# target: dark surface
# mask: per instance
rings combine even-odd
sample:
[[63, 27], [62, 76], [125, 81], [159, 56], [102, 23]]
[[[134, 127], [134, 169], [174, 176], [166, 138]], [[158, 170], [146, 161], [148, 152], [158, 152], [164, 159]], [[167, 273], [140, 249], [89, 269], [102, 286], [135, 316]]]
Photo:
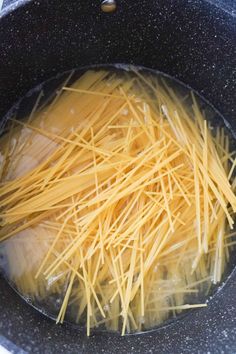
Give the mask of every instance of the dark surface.
[[[236, 5], [234, 0], [209, 2], [204, 0], [156, 0], [118, 1], [117, 13], [111, 14], [101, 14], [99, 1], [67, 0], [32, 0], [7, 15], [3, 10], [3, 16], [0, 20], [0, 115], [6, 112], [17, 99], [35, 85], [59, 72], [83, 65], [99, 63], [131, 63], [160, 70], [181, 80], [195, 89], [211, 102], [236, 129], [236, 21], [235, 17]], [[0, 334], [28, 352], [37, 353], [165, 353], [236, 353], [236, 273], [234, 272], [224, 287], [210, 300], [207, 308], [192, 312], [182, 319], [150, 333], [123, 337], [107, 334], [97, 335], [87, 338], [84, 332], [56, 325], [32, 309], [25, 303], [2, 281], [0, 289]], [[225, 2], [225, 11], [221, 8]], [[19, 352], [13, 347], [12, 351]]]
[[[98, 334], [87, 338], [85, 332], [81, 332], [65, 326], [56, 326], [54, 322], [45, 318], [44, 316], [33, 310], [16, 295], [6, 284], [2, 283], [0, 292], [1, 300], [0, 308], [1, 312], [1, 333], [6, 337], [11, 339], [20, 347], [31, 353], [67, 353], [99, 354], [103, 353], [107, 354], [116, 353], [126, 354], [130, 353], [137, 354], [155, 353], [162, 354], [179, 354], [183, 353], [196, 354], [211, 354], [236, 353], [236, 330], [235, 309], [236, 305], [235, 292], [235, 281], [236, 275], [234, 271], [233, 276], [226, 283], [223, 289], [219, 291], [209, 303], [207, 308], [191, 312], [182, 319], [174, 321], [171, 325], [164, 327], [152, 332], [122, 337], [118, 335]], [[20, 352], [13, 350], [14, 353], [21, 354]]]
[[[90, 63], [124, 62], [133, 63], [159, 69], [185, 82], [200, 92], [221, 111], [226, 118], [236, 115], [234, 102], [236, 98], [236, 56], [235, 41], [236, 23], [235, 18], [204, 1], [196, 0], [172, 0], [118, 1], [118, 12], [111, 14], [101, 14], [99, 1], [70, 1], [69, 5], [64, 1], [46, 1], [33, 1], [24, 8], [17, 10], [18, 21], [13, 14], [2, 19], [0, 29], [0, 38], [5, 37], [0, 42], [0, 66], [1, 84], [0, 93], [1, 101], [0, 114], [7, 110], [12, 103], [37, 83], [44, 80], [61, 71]], [[12, 84], [13, 79], [16, 84], [13, 90]]]

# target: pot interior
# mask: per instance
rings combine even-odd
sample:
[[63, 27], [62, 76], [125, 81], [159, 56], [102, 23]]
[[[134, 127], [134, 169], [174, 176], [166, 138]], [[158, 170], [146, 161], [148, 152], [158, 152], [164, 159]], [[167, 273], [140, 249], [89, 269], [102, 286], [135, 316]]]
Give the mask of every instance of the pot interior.
[[[32, 1], [20, 1], [16, 10], [7, 12], [0, 20], [0, 92], [1, 102], [0, 113], [2, 117], [17, 100], [38, 84], [60, 73], [70, 69], [93, 65], [121, 63], [137, 65], [160, 71], [181, 81], [198, 92], [220, 112], [230, 124], [234, 134], [236, 130], [235, 100], [236, 96], [236, 54], [236, 29], [234, 17], [207, 1], [191, 0], [154, 1], [137, 1], [133, 3], [126, 1], [117, 1], [117, 10], [112, 13], [101, 12], [99, 1], [85, 1], [72, 0], [69, 5], [66, 1]], [[196, 351], [205, 352], [210, 348], [216, 352], [227, 345], [234, 349], [236, 340], [235, 327], [235, 272], [233, 272], [223, 288], [212, 298], [207, 309], [193, 311], [186, 316], [166, 326], [145, 334], [121, 337], [107, 333], [95, 335], [87, 339], [84, 333], [67, 326], [58, 326], [29, 307], [2, 281], [0, 290], [1, 302], [2, 334], [26, 351], [43, 352], [105, 352], [110, 353], [114, 351], [142, 353], [159, 351], [163, 353]]]

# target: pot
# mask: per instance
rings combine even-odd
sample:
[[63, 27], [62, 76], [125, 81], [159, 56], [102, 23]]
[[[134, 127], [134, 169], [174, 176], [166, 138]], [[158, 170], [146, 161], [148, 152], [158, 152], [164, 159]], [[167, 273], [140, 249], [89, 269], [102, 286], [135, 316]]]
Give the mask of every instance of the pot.
[[[2, 118], [12, 105], [30, 89], [60, 72], [89, 65], [120, 63], [133, 64], [161, 71], [189, 85], [215, 106], [231, 125], [234, 135], [236, 131], [236, 7], [234, 0], [221, 1], [217, 0], [138, 0], [134, 1], [117, 0], [117, 10], [112, 13], [102, 12], [99, 0], [69, 0], [22, 0], [14, 3], [3, 11], [0, 17], [0, 114]], [[236, 353], [236, 270], [234, 270], [223, 285], [208, 302], [208, 307], [191, 312], [157, 329], [144, 333], [124, 336], [108, 333], [95, 333], [90, 338], [86, 337], [85, 331], [65, 325], [58, 325], [29, 306], [1, 278], [0, 293], [0, 343], [14, 353], [30, 352], [35, 353], [158, 353]]]

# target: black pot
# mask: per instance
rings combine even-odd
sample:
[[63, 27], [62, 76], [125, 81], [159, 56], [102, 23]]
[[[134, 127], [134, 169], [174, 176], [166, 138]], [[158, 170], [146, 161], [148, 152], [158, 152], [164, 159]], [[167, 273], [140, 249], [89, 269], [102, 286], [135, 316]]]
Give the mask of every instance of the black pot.
[[[160, 70], [180, 80], [199, 92], [217, 108], [236, 130], [236, 9], [235, 0], [222, 1], [216, 0], [117, 0], [117, 12], [110, 14], [100, 12], [100, 0], [22, 0], [4, 11], [0, 21], [0, 116], [3, 116], [16, 100], [37, 84], [61, 72], [77, 67], [93, 64], [122, 63], [130, 63]], [[170, 324], [150, 332], [122, 337], [110, 333], [96, 334], [87, 339], [85, 332], [66, 326], [58, 326], [29, 306], [15, 294], [2, 279], [0, 289], [0, 342], [14, 353], [21, 353], [21, 348], [30, 353], [115, 353], [236, 353], [236, 271], [234, 271], [223, 286], [209, 301], [207, 308], [193, 311]]]

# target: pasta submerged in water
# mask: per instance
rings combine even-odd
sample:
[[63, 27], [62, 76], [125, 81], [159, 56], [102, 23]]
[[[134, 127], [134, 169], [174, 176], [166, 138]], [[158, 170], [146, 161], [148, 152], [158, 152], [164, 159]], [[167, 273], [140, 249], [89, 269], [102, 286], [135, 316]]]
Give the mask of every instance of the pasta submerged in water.
[[223, 128], [216, 128], [214, 134], [194, 96], [182, 97], [164, 82], [160, 83], [154, 75], [144, 75], [141, 71], [122, 74], [105, 70], [88, 70], [71, 86], [62, 88], [50, 105], [36, 112], [37, 102], [30, 116], [23, 121], [11, 119], [9, 132], [1, 137], [1, 183], [0, 187], [1, 205], [0, 245], [6, 274], [18, 291], [48, 313], [57, 314], [57, 322], [62, 322], [66, 319], [86, 326], [88, 336], [91, 329], [99, 326], [111, 330], [120, 330], [122, 334], [151, 328], [186, 309], [206, 306], [205, 299], [212, 285], [220, 282], [230, 257], [230, 250], [233, 246], [233, 214], [236, 210], [235, 183], [234, 173], [235, 163], [234, 153], [230, 149], [229, 139]]

